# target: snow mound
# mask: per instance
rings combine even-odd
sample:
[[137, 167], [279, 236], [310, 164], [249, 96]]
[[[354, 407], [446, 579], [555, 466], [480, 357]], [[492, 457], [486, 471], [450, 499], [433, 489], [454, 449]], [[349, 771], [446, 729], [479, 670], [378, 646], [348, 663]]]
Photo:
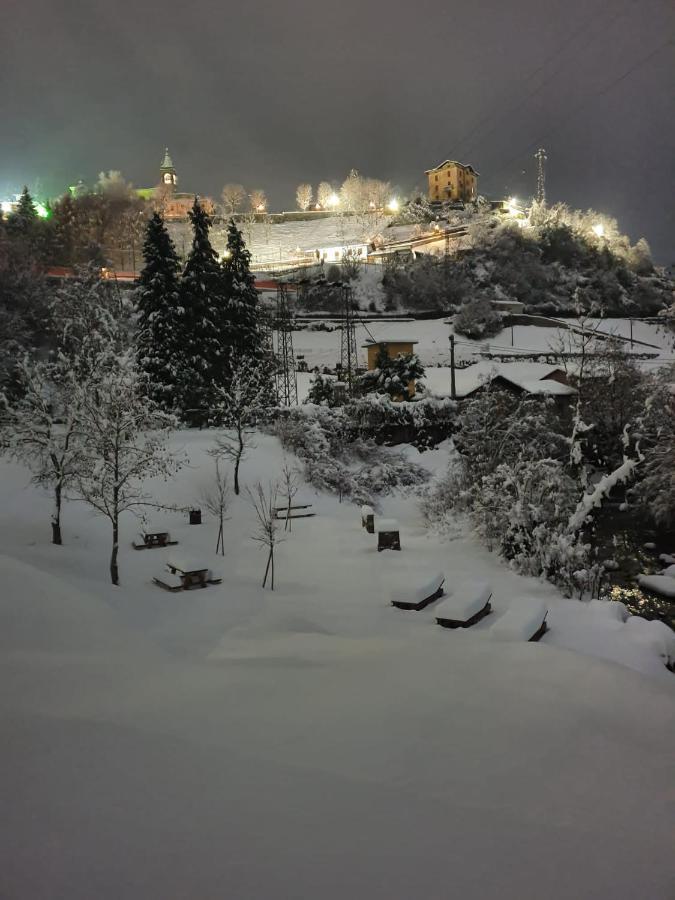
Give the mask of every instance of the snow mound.
[[668, 566], [663, 570], [662, 575], [675, 579], [675, 564], [673, 564]]
[[675, 579], [665, 575], [648, 575], [642, 574], [637, 577], [639, 585], [662, 596], [675, 599]]
[[589, 602], [588, 606], [591, 611], [596, 614], [610, 619], [610, 620], [622, 623], [628, 619], [629, 615], [627, 608], [621, 601], [615, 601], [594, 599]]
[[120, 622], [111, 608], [100, 598], [76, 588], [57, 576], [0, 554], [0, 572], [2, 580], [2, 590], [0, 598], [0, 650], [6, 653], [46, 653], [72, 655], [83, 654], [87, 656], [126, 649], [136, 645], [140, 639]]
[[656, 620], [647, 620], [638, 616], [631, 616], [626, 623], [626, 631], [632, 640], [650, 649], [663, 660], [665, 665], [672, 665], [675, 661], [675, 633], [663, 622]]

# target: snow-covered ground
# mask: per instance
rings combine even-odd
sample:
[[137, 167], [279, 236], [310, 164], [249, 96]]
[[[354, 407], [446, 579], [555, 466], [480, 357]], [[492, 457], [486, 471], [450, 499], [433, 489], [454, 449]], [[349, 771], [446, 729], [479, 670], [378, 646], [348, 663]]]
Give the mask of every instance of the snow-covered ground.
[[[611, 610], [562, 598], [551, 586], [515, 575], [457, 525], [457, 534], [442, 538], [427, 533], [413, 497], [386, 499], [379, 513], [400, 520], [403, 550], [378, 554], [356, 508], [304, 486], [295, 501], [313, 503], [317, 517], [297, 521], [278, 551], [275, 593], [260, 589], [265, 554], [250, 540], [254, 516], [243, 498], [234, 501], [225, 530], [226, 557], [215, 558], [216, 524], [189, 526], [181, 514], [162, 514], [183, 552], [200, 554], [225, 577], [222, 585], [174, 595], [151, 584], [168, 551], [130, 549], [137, 524], [124, 521], [120, 589], [107, 584], [108, 528], [81, 504], [66, 505], [63, 548], [49, 545], [49, 499], [30, 486], [23, 468], [0, 465], [0, 619], [2, 740], [0, 762], [3, 838], [0, 851], [0, 896], [9, 900], [230, 897], [240, 900], [461, 897], [465, 900], [672, 897], [673, 743], [675, 736], [675, 681], [651, 644], [636, 639]], [[420, 612], [402, 612], [389, 606], [390, 587], [416, 570], [444, 570], [449, 591], [467, 579], [490, 581], [494, 612], [471, 630], [448, 631], [435, 625], [433, 605]], [[158, 500], [197, 505], [212, 470], [208, 432], [182, 432], [176, 439], [192, 460], [170, 483], [155, 484]], [[494, 641], [489, 629], [517, 598], [544, 600], [551, 630], [538, 644]], [[276, 478], [283, 459], [276, 439], [261, 435], [241, 474], [245, 483]], [[445, 464], [446, 447], [412, 457], [434, 471]]]
[[[365, 365], [365, 351], [362, 346], [371, 336], [376, 340], [413, 340], [417, 342], [415, 349], [425, 366], [429, 367], [425, 380], [432, 391], [442, 393], [449, 392], [449, 364], [450, 360], [449, 337], [453, 330], [446, 318], [396, 322], [376, 321], [357, 326], [357, 345], [360, 364]], [[553, 327], [514, 326], [512, 342], [511, 328], [505, 329], [494, 337], [484, 341], [472, 341], [457, 335], [456, 354], [457, 363], [461, 365], [477, 359], [480, 351], [489, 347], [496, 353], [527, 352], [543, 352], [560, 349], [560, 339], [569, 341], [569, 333]], [[340, 337], [339, 323], [335, 319], [333, 331], [318, 331], [307, 328], [293, 333], [295, 354], [304, 356], [310, 368], [316, 366], [332, 368], [340, 358]], [[635, 343], [632, 348], [635, 353], [658, 353], [657, 360], [643, 360], [639, 363], [649, 369], [675, 359], [675, 335], [658, 324], [633, 321], [633, 338], [652, 345], [655, 349]], [[600, 331], [630, 337], [631, 322], [624, 319], [606, 319], [601, 322]], [[299, 380], [299, 390], [309, 387], [309, 376]]]
[[[388, 224], [391, 220], [391, 216], [379, 216], [376, 221], [369, 221], [368, 217], [356, 216], [333, 216], [302, 221], [293, 221], [276, 224], [258, 222], [250, 224], [243, 222], [238, 223], [251, 254], [254, 264], [267, 263], [271, 264], [286, 261], [298, 251], [312, 253], [316, 250], [359, 244], [376, 233], [386, 234], [388, 239], [399, 239], [411, 233], [412, 226], [402, 226], [395, 229], [387, 229]], [[190, 223], [170, 223], [169, 228], [179, 253], [184, 256], [189, 250], [192, 237]], [[218, 224], [211, 232], [212, 245], [220, 255], [224, 252], [227, 240], [227, 228]]]

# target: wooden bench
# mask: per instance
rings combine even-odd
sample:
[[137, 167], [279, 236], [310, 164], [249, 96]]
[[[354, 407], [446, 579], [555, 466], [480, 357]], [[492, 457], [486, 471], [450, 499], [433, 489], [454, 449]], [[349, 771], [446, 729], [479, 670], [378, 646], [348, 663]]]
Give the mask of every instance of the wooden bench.
[[290, 506], [290, 515], [288, 506], [279, 507], [275, 507], [275, 518], [279, 520], [296, 519], [315, 516], [316, 512], [311, 512], [299, 513], [294, 511], [311, 509], [313, 504], [297, 504]]

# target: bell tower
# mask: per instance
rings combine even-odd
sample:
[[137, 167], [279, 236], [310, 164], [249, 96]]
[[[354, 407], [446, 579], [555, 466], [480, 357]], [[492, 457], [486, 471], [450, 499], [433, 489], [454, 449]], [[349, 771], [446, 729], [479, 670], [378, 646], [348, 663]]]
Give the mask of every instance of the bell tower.
[[168, 148], [166, 148], [165, 151], [164, 158], [160, 167], [160, 183], [170, 189], [175, 189], [177, 182], [177, 178], [176, 171], [169, 153]]

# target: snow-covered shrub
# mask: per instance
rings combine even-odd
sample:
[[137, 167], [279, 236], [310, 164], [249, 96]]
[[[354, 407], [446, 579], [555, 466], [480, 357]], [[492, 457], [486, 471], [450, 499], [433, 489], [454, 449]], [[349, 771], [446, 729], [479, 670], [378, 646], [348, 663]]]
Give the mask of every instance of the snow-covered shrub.
[[446, 398], [420, 397], [412, 401], [393, 401], [387, 394], [368, 394], [363, 397], [353, 399], [347, 405], [345, 411], [361, 438], [385, 444], [409, 443], [421, 450], [434, 447], [453, 433], [457, 414], [457, 402]]
[[487, 296], [480, 296], [462, 305], [455, 316], [453, 322], [455, 333], [462, 335], [474, 340], [478, 340], [496, 335], [502, 328], [502, 316], [495, 311], [490, 300]]
[[337, 405], [337, 400], [335, 388], [335, 378], [317, 373], [312, 379], [305, 403], [331, 407]]
[[344, 408], [332, 408], [309, 405], [281, 410], [271, 428], [279, 438], [284, 448], [295, 453], [303, 461], [305, 478], [318, 489], [337, 494], [340, 499], [347, 498], [358, 504], [373, 504], [375, 496], [399, 489], [412, 487], [423, 483], [427, 477], [426, 471], [412, 463], [402, 455], [360, 438], [357, 429]]

